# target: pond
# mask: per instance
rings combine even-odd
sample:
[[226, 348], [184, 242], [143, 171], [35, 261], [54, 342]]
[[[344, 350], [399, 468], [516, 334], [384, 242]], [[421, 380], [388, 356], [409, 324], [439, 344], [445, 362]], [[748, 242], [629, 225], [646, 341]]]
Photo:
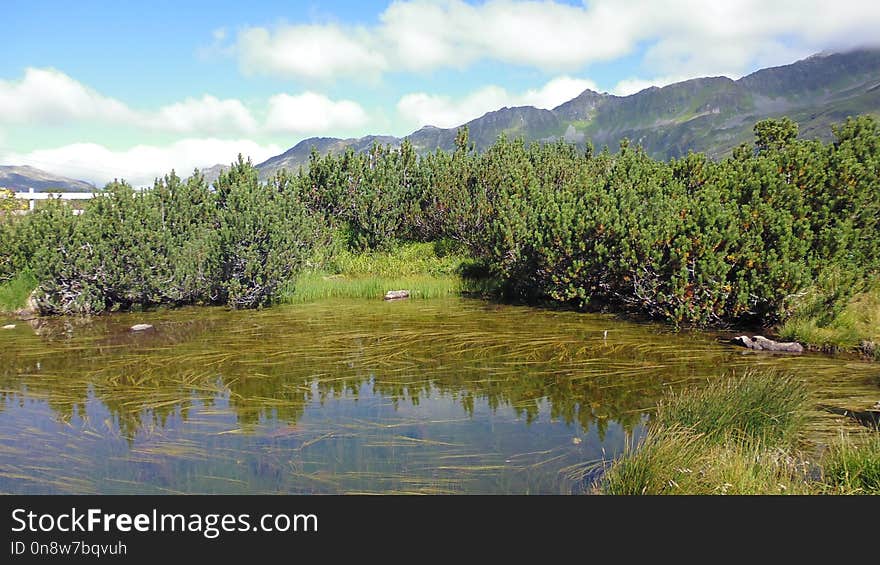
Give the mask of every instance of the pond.
[[[460, 298], [421, 301], [336, 300], [255, 311], [196, 308], [110, 315], [89, 320], [61, 319], [20, 322], [0, 334], [0, 493], [232, 493], [587, 493], [603, 459], [611, 459], [642, 432], [662, 391], [756, 368], [793, 372], [807, 379], [819, 405], [866, 406], [880, 399], [880, 365], [821, 355], [773, 355], [747, 352], [724, 343], [718, 333], [674, 332], [662, 325], [627, 322], [612, 316], [497, 304]], [[816, 444], [850, 423], [843, 417], [816, 409], [807, 441]], [[130, 332], [128, 328], [139, 321], [154, 324], [152, 332]]]

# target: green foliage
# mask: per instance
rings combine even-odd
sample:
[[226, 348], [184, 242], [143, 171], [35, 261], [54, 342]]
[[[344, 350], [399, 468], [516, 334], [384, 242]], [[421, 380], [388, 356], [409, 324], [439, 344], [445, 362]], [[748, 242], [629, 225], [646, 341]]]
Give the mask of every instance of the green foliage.
[[854, 440], [844, 436], [826, 452], [822, 460], [823, 480], [829, 492], [835, 494], [880, 494], [880, 438], [875, 434]]
[[30, 272], [23, 272], [14, 277], [10, 280], [0, 284], [0, 312], [11, 312], [25, 307], [28, 297], [37, 285], [37, 280]]
[[804, 383], [791, 377], [765, 372], [716, 381], [704, 387], [667, 394], [661, 402], [645, 436], [638, 444], [632, 445], [614, 462], [605, 464], [605, 471], [596, 486], [599, 491], [608, 494], [801, 494], [811, 492], [808, 468], [788, 453], [803, 425], [808, 399]]
[[580, 308], [608, 308], [644, 314], [676, 325], [773, 324], [787, 319], [812, 287], [814, 307], [833, 319], [880, 271], [880, 245], [875, 244], [880, 210], [880, 129], [874, 119], [863, 115], [835, 127], [835, 142], [797, 141], [797, 125], [789, 119], [765, 120], [755, 126], [757, 153], [743, 146], [729, 159], [717, 163], [698, 153], [664, 163], [651, 158], [638, 146], [624, 139], [618, 153], [583, 151], [563, 142], [530, 145], [503, 137], [482, 154], [476, 153], [465, 127], [459, 132], [454, 153], [435, 152], [419, 159], [408, 141], [397, 147], [374, 145], [368, 152], [321, 156], [313, 151], [308, 170], [281, 173], [264, 186], [251, 165], [240, 160], [209, 189], [197, 176], [185, 182], [171, 175], [143, 194], [116, 182], [76, 221], [59, 204], [4, 223], [0, 254], [0, 279], [29, 268], [44, 282], [47, 310], [93, 312], [159, 303], [223, 303], [237, 308], [265, 305], [304, 263], [325, 263], [344, 252], [392, 251], [401, 243], [446, 240], [463, 246], [509, 299], [566, 302]]
[[215, 183], [218, 216], [215, 221], [219, 250], [219, 300], [235, 308], [251, 308], [265, 305], [272, 301], [279, 287], [299, 271], [320, 236], [320, 227], [308, 214], [299, 197], [298, 186], [285, 176], [278, 177], [267, 185], [258, 183], [256, 168], [239, 158], [238, 162], [220, 176]]
[[837, 285], [835, 280], [823, 279], [814, 286], [809, 288], [795, 303], [792, 315], [784, 323], [778, 332], [783, 339], [796, 340], [813, 345], [827, 351], [862, 349], [864, 353], [880, 358], [880, 350], [877, 346], [880, 341], [880, 281], [876, 281], [865, 291], [854, 295], [847, 300], [837, 300], [843, 304], [841, 308], [828, 308], [829, 297], [836, 296], [844, 297], [850, 295]]
[[91, 202], [84, 214], [75, 217], [63, 209], [28, 216], [17, 231], [23, 240], [47, 226], [55, 230], [54, 239], [43, 233], [44, 254], [23, 254], [40, 282], [36, 296], [42, 312], [62, 314], [92, 314], [164, 304], [225, 304], [234, 308], [260, 307], [273, 300], [279, 287], [297, 272], [319, 237], [320, 227], [307, 214], [293, 186], [282, 178], [266, 185], [258, 183], [254, 166], [240, 159], [217, 180], [212, 191], [198, 172], [184, 182], [173, 173], [156, 181], [152, 190], [136, 191], [123, 182], [113, 182]]
[[771, 118], [760, 121], [754, 126], [755, 142], [756, 147], [760, 152], [782, 149], [796, 139], [798, 132], [798, 124], [787, 117], [777, 119]]
[[792, 439], [803, 423], [803, 419], [809, 400], [805, 383], [788, 375], [767, 373], [750, 373], [741, 377], [717, 380], [704, 387], [677, 393], [671, 392], [658, 406], [653, 425], [659, 428], [682, 426], [700, 435], [707, 441], [719, 441], [734, 437], [743, 442], [759, 442], [768, 446], [784, 445]]
[[503, 139], [477, 160], [473, 181], [487, 196], [485, 227], [473, 231], [477, 240], [470, 245], [475, 256], [487, 262], [504, 283], [509, 295], [528, 299], [545, 298], [587, 306], [610, 306], [628, 309], [679, 324], [707, 325], [734, 322], [773, 323], [787, 317], [795, 298], [832, 268], [846, 275], [841, 294], [829, 297], [825, 308], [839, 308], [862, 283], [880, 269], [876, 235], [880, 186], [876, 182], [880, 152], [876, 122], [868, 116], [849, 121], [837, 130], [837, 142], [830, 145], [786, 139], [754, 155], [742, 152], [718, 164], [697, 153], [668, 163], [654, 161], [639, 149], [623, 143], [619, 154], [577, 155], [570, 147], [556, 144], [527, 147]]
[[453, 242], [441, 240], [433, 243], [412, 243], [400, 245], [390, 250], [355, 253], [345, 248], [335, 249], [329, 254], [326, 248], [316, 249], [318, 257], [313, 259], [314, 268], [303, 273], [281, 291], [281, 300], [290, 303], [309, 302], [326, 298], [381, 298], [388, 290], [408, 290], [413, 299], [436, 298], [456, 294], [469, 289], [468, 280], [462, 276], [464, 268], [468, 261]]
[[25, 202], [16, 198], [12, 190], [0, 187], [0, 221], [13, 213], [13, 212], [23, 210], [27, 208], [27, 206]]

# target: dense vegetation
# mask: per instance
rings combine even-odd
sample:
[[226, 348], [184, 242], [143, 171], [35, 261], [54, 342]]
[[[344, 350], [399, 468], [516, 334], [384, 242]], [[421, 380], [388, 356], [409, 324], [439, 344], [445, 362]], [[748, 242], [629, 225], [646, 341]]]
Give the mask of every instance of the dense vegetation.
[[304, 265], [319, 269], [336, 254], [325, 250], [340, 247], [354, 253], [392, 251], [402, 242], [445, 241], [477, 262], [468, 269], [494, 278], [508, 299], [561, 301], [582, 308], [609, 308], [644, 314], [676, 324], [776, 323], [807, 307], [822, 313], [826, 325], [845, 310], [855, 293], [867, 288], [880, 270], [880, 248], [875, 240], [880, 209], [880, 129], [872, 117], [860, 117], [835, 126], [833, 143], [797, 140], [797, 125], [786, 119], [758, 122], [754, 147], [741, 145], [730, 158], [716, 163], [700, 153], [667, 162], [654, 160], [624, 139], [618, 152], [582, 150], [561, 142], [529, 145], [502, 137], [482, 155], [476, 152], [462, 128], [454, 152], [437, 152], [420, 158], [407, 142], [399, 150], [376, 145], [369, 152], [322, 156], [313, 151], [308, 169], [279, 173], [266, 184], [259, 183], [253, 166], [240, 160], [210, 188], [198, 173], [184, 181], [173, 174], [157, 181], [153, 190], [138, 192], [121, 182], [114, 183], [78, 217], [52, 205], [4, 224], [0, 254], [0, 280], [30, 271], [40, 283], [37, 294], [42, 311], [53, 313], [92, 313], [159, 304], [218, 303], [238, 308], [263, 306], [290, 289]]
[[52, 202], [35, 213], [15, 219], [4, 226], [0, 271], [7, 277], [20, 272], [32, 273], [39, 283], [35, 297], [43, 314], [91, 314], [163, 304], [218, 303], [240, 308], [263, 306], [274, 298], [280, 285], [291, 277], [309, 256], [320, 235], [320, 227], [307, 212], [294, 188], [280, 179], [268, 186], [259, 185], [253, 166], [240, 160], [209, 189], [201, 175], [183, 181], [173, 173], [156, 181], [152, 190], [136, 191], [124, 182], [110, 183], [102, 194], [93, 200], [82, 215], [74, 216], [61, 202]]
[[798, 449], [798, 435], [803, 432], [810, 403], [805, 383], [790, 376], [764, 372], [719, 380], [705, 387], [668, 394], [661, 402], [645, 436], [612, 462], [604, 462], [601, 476], [594, 486], [600, 493], [613, 494], [880, 494], [880, 441], [871, 433], [846, 436], [831, 444], [815, 463], [810, 463]]

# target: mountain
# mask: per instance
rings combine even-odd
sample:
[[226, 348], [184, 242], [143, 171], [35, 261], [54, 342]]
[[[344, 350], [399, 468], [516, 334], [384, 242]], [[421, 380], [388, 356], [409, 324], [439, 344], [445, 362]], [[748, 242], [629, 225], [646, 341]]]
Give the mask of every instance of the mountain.
[[16, 192], [25, 191], [32, 187], [36, 192], [47, 192], [51, 191], [66, 192], [92, 192], [96, 190], [95, 186], [86, 182], [66, 177], [60, 176], [28, 166], [0, 166], [0, 188], [9, 188]]
[[212, 184], [214, 182], [219, 178], [220, 174], [224, 172], [229, 169], [229, 165], [220, 164], [216, 164], [210, 167], [200, 169], [200, 173], [204, 176], [205, 180], [208, 184]]
[[396, 146], [401, 143], [401, 139], [391, 136], [376, 136], [371, 135], [360, 138], [343, 139], [333, 138], [309, 138], [297, 144], [284, 153], [271, 158], [257, 165], [261, 178], [272, 176], [277, 170], [286, 169], [295, 170], [308, 163], [312, 147], [320, 154], [340, 154], [350, 147], [356, 152], [367, 151], [374, 142], [381, 145], [388, 145]]
[[[643, 146], [652, 157], [664, 159], [683, 156], [689, 151], [705, 152], [716, 159], [728, 155], [739, 143], [752, 143], [754, 123], [765, 118], [786, 115], [799, 123], [801, 137], [828, 140], [832, 135], [830, 125], [853, 115], [869, 113], [880, 117], [880, 49], [873, 48], [837, 53], [821, 53], [789, 65], [760, 70], [736, 80], [725, 77], [702, 77], [661, 87], [651, 87], [629, 96], [618, 96], [586, 90], [577, 97], [550, 110], [528, 107], [502, 108], [466, 123], [470, 138], [478, 150], [486, 150], [501, 134], [541, 142], [559, 139], [582, 145], [591, 142], [597, 149], [606, 145], [614, 151], [623, 137]], [[313, 146], [319, 153], [339, 154], [349, 147], [356, 151], [366, 151], [373, 142], [398, 146], [403, 139], [389, 136], [367, 136], [353, 139], [313, 138], [303, 140], [286, 152], [256, 166], [264, 179], [281, 168], [295, 169], [306, 164]], [[452, 151], [458, 127], [444, 128], [426, 126], [405, 137], [421, 155], [439, 149]]]

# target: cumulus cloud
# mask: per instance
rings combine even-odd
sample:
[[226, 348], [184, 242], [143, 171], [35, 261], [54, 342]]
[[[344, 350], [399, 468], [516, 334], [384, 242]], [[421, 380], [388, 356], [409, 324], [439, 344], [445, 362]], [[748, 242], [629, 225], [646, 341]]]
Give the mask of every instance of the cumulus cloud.
[[214, 135], [229, 131], [246, 133], [253, 132], [257, 129], [257, 122], [251, 113], [242, 102], [236, 99], [230, 99], [222, 100], [210, 95], [205, 95], [201, 98], [187, 98], [186, 100], [162, 107], [154, 115], [143, 118], [144, 122], [153, 127], [182, 133], [197, 132], [205, 134]]
[[651, 87], [661, 87], [686, 80], [694, 77], [688, 76], [662, 76], [651, 79], [644, 79], [632, 77], [621, 80], [612, 88], [611, 93], [620, 96], [627, 96]]
[[398, 112], [415, 126], [430, 125], [447, 128], [456, 126], [481, 116], [487, 112], [506, 106], [510, 107], [528, 105], [546, 109], [550, 109], [575, 97], [587, 89], [598, 90], [592, 81], [564, 76], [553, 79], [539, 89], [532, 89], [522, 93], [511, 93], [499, 86], [487, 86], [458, 99], [443, 95], [429, 94], [424, 92], [407, 94], [400, 99], [397, 105]]
[[368, 122], [368, 116], [362, 107], [355, 102], [348, 100], [334, 101], [323, 95], [312, 92], [305, 92], [299, 95], [278, 94], [271, 97], [268, 102], [268, 113], [266, 119], [266, 129], [273, 132], [314, 133], [340, 128], [344, 129], [362, 126]]
[[47, 69], [27, 68], [21, 81], [10, 81], [0, 80], [0, 122], [11, 123], [44, 123], [54, 125], [76, 120], [88, 120], [99, 119], [114, 122], [137, 121], [138, 115], [120, 101], [102, 95], [57, 70]]
[[250, 140], [225, 140], [212, 138], [198, 139], [192, 138], [181, 140], [167, 146], [139, 145], [123, 150], [113, 150], [96, 143], [78, 143], [50, 149], [44, 149], [23, 153], [8, 152], [0, 155], [0, 162], [28, 165], [61, 175], [88, 181], [100, 187], [115, 178], [124, 179], [135, 186], [150, 186], [154, 179], [174, 170], [182, 177], [186, 177], [195, 169], [218, 163], [229, 163], [235, 160], [240, 153], [258, 163], [283, 151], [278, 145], [262, 145]]
[[269, 98], [266, 104], [266, 118], [260, 121], [251, 109], [238, 99], [222, 99], [209, 95], [193, 97], [161, 107], [154, 111], [135, 110], [118, 100], [102, 95], [58, 70], [29, 68], [20, 81], [0, 81], [0, 124], [22, 124], [56, 126], [75, 123], [98, 123], [129, 126], [155, 131], [202, 136], [236, 136], [278, 132], [303, 132], [314, 133], [362, 126], [368, 121], [367, 114], [359, 104], [349, 100], [334, 101], [320, 94], [308, 92], [298, 95], [279, 94]]
[[370, 34], [357, 28], [345, 29], [332, 25], [303, 25], [281, 26], [273, 31], [258, 27], [244, 28], [237, 36], [236, 51], [239, 57], [242, 70], [246, 73], [258, 73], [297, 77], [325, 79], [340, 75], [375, 76], [388, 68], [385, 56], [373, 47]]
[[613, 60], [647, 45], [646, 64], [658, 67], [653, 72], [665, 74], [739, 74], [756, 65], [778, 64], [831, 46], [838, 47], [877, 42], [876, 28], [880, 25], [880, 3], [868, 3], [858, 0], [838, 0], [831, 9], [825, 0], [722, 0], [711, 2], [692, 0], [594, 0], [577, 6], [550, 0], [490, 0], [474, 5], [458, 0], [402, 0], [391, 3], [374, 26], [345, 27], [338, 24], [287, 24], [270, 27], [250, 27], [240, 30], [227, 48], [237, 56], [243, 71], [306, 79], [375, 76], [388, 71], [424, 71], [441, 68], [463, 68], [481, 59], [531, 67], [550, 72], [574, 71], [594, 62]]

